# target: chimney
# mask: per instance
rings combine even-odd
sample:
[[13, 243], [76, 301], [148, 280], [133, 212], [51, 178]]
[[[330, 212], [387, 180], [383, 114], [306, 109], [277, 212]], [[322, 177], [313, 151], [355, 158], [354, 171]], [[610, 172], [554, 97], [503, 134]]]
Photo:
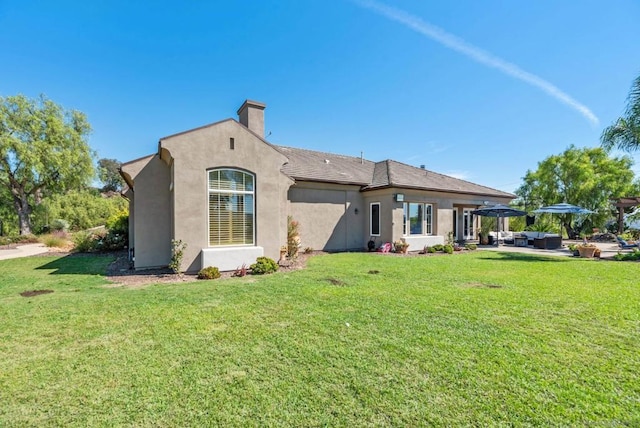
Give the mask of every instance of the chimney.
[[258, 135], [262, 138], [264, 138], [264, 111], [266, 104], [250, 100], [247, 99], [238, 110], [237, 113], [239, 117], [239, 122]]

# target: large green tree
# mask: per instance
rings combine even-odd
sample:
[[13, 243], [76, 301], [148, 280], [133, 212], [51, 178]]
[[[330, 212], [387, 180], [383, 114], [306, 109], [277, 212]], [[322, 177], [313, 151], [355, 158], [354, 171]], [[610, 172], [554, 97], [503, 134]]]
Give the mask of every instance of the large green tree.
[[121, 190], [124, 184], [124, 180], [119, 173], [119, 169], [122, 163], [115, 159], [102, 158], [98, 162], [98, 172], [99, 178], [103, 185], [102, 190], [104, 192], [112, 191], [113, 192]]
[[83, 113], [74, 110], [68, 111], [42, 95], [39, 99], [29, 99], [22, 95], [5, 97], [0, 97], [0, 185], [8, 189], [15, 210], [18, 218], [20, 234], [30, 234], [32, 230], [30, 215], [35, 205], [48, 195], [86, 186], [94, 175], [92, 152], [87, 142], [87, 137], [91, 129], [86, 117]]
[[635, 79], [627, 100], [627, 105], [623, 116], [619, 118], [610, 126], [605, 128], [601, 136], [601, 142], [603, 147], [608, 150], [614, 147], [627, 151], [634, 151], [640, 149], [640, 76]]
[[[610, 199], [638, 193], [640, 185], [631, 168], [633, 162], [629, 156], [610, 157], [603, 148], [578, 148], [571, 146], [561, 154], [551, 156], [539, 163], [536, 171], [527, 171], [523, 183], [515, 192], [528, 211], [542, 206], [565, 202], [581, 206], [596, 212], [588, 217], [590, 225], [601, 228], [613, 214]], [[572, 237], [576, 234], [572, 227], [572, 214], [559, 216], [568, 235]]]

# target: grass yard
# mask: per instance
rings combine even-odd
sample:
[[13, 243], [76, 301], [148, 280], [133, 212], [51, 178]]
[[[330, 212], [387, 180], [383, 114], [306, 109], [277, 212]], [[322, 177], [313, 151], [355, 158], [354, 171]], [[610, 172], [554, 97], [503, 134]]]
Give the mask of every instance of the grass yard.
[[[640, 264], [566, 259], [479, 251], [449, 256], [398, 257], [373, 254], [337, 254], [312, 258], [306, 270], [269, 276], [140, 287], [113, 287], [100, 275], [111, 260], [107, 257], [38, 257], [0, 261], [0, 426], [395, 426], [449, 425], [640, 426]], [[49, 288], [54, 293], [22, 298], [20, 291]]]

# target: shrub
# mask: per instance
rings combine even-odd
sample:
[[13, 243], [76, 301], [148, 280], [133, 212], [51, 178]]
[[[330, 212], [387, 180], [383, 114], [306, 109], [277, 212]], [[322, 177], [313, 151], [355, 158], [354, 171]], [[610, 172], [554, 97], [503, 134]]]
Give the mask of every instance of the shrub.
[[256, 263], [252, 264], [250, 267], [252, 274], [258, 274], [256, 275], [266, 274], [270, 274], [275, 272], [278, 270], [278, 266], [276, 262], [272, 259], [267, 257], [259, 257], [256, 259]]
[[444, 245], [440, 244], [437, 244], [429, 248], [433, 248], [435, 252], [436, 251], [444, 251]]
[[470, 250], [472, 251], [477, 249], [477, 244], [473, 243], [469, 243], [465, 244], [465, 249]]
[[635, 261], [640, 260], [640, 250], [636, 249], [635, 249], [630, 253], [619, 253], [613, 256], [613, 259], [617, 261]]
[[290, 259], [296, 259], [300, 245], [299, 226], [299, 222], [294, 220], [291, 216], [287, 216], [287, 254]]
[[427, 247], [426, 252], [431, 253], [435, 253], [437, 252], [437, 248], [436, 250], [435, 246], [430, 246], [432, 247]]
[[50, 234], [44, 235], [40, 237], [40, 241], [47, 247], [56, 247], [58, 248], [65, 247], [68, 241], [68, 238], [65, 232], [55, 232]]
[[105, 224], [108, 230], [120, 234], [128, 234], [129, 219], [129, 215], [126, 210], [122, 210], [108, 218]]
[[8, 236], [0, 237], [0, 245], [18, 244], [35, 243], [40, 242], [38, 238], [34, 235], [12, 235]]
[[203, 279], [210, 280], [220, 278], [221, 275], [218, 268], [213, 266], [209, 266], [202, 269], [198, 272], [197, 278], [199, 279]]
[[312, 247], [307, 247], [304, 249], [304, 253], [306, 254], [310, 254], [314, 251]]
[[452, 254], [454, 250], [453, 246], [449, 244], [447, 244], [443, 246], [443, 251], [448, 254]]
[[57, 220], [53, 220], [50, 224], [49, 227], [51, 231], [61, 231], [65, 232], [69, 230], [70, 225], [68, 221], [61, 219], [55, 219]]
[[169, 264], [169, 268], [175, 273], [180, 274], [181, 270], [182, 261], [184, 256], [184, 252], [188, 244], [182, 242], [182, 240], [178, 240], [172, 239], [171, 243], [172, 247], [172, 253], [171, 260]]
[[73, 237], [74, 249], [75, 252], [89, 252], [96, 251], [98, 244], [98, 239], [97, 235], [87, 231], [81, 231], [76, 233], [75, 233]]
[[240, 267], [236, 268], [236, 269], [233, 274], [234, 277], [243, 277], [247, 275], [248, 269], [246, 265], [247, 264], [242, 263], [244, 264]]

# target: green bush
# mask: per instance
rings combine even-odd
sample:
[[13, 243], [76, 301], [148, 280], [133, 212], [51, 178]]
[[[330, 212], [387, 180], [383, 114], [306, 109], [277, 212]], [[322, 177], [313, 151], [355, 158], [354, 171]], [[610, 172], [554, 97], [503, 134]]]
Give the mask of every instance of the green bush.
[[128, 234], [129, 224], [129, 213], [125, 210], [120, 210], [120, 211], [108, 218], [105, 224], [106, 227], [109, 231], [120, 234]]
[[49, 226], [51, 231], [60, 231], [65, 232], [69, 230], [70, 225], [68, 221], [61, 219], [56, 219], [51, 222]]
[[617, 261], [635, 261], [640, 260], [640, 250], [636, 249], [635, 249], [630, 253], [619, 253], [613, 256], [613, 259]]
[[469, 243], [465, 244], [465, 249], [470, 250], [472, 251], [477, 249], [477, 244], [473, 243]]
[[444, 245], [440, 244], [437, 244], [429, 248], [433, 248], [435, 252], [436, 251], [444, 251]]
[[432, 247], [427, 247], [426, 252], [429, 253], [435, 253], [437, 252], [437, 248], [436, 250], [435, 246], [430, 246]]
[[90, 232], [86, 231], [81, 231], [74, 234], [73, 239], [74, 247], [74, 251], [83, 253], [96, 251], [98, 246], [98, 237], [94, 234]]
[[252, 264], [250, 267], [252, 274], [260, 275], [265, 274], [270, 274], [275, 272], [278, 270], [278, 266], [276, 262], [272, 259], [267, 257], [259, 257], [256, 259], [256, 263]]
[[181, 269], [182, 261], [184, 256], [184, 252], [188, 245], [181, 240], [172, 239], [171, 243], [172, 247], [172, 252], [171, 261], [169, 267], [174, 273], [179, 274], [181, 273]]
[[443, 251], [448, 254], [452, 254], [454, 250], [453, 246], [449, 244], [447, 244], [443, 246]]
[[198, 272], [197, 278], [200, 279], [210, 280], [220, 278], [221, 275], [218, 268], [213, 266], [209, 266], [202, 269]]

